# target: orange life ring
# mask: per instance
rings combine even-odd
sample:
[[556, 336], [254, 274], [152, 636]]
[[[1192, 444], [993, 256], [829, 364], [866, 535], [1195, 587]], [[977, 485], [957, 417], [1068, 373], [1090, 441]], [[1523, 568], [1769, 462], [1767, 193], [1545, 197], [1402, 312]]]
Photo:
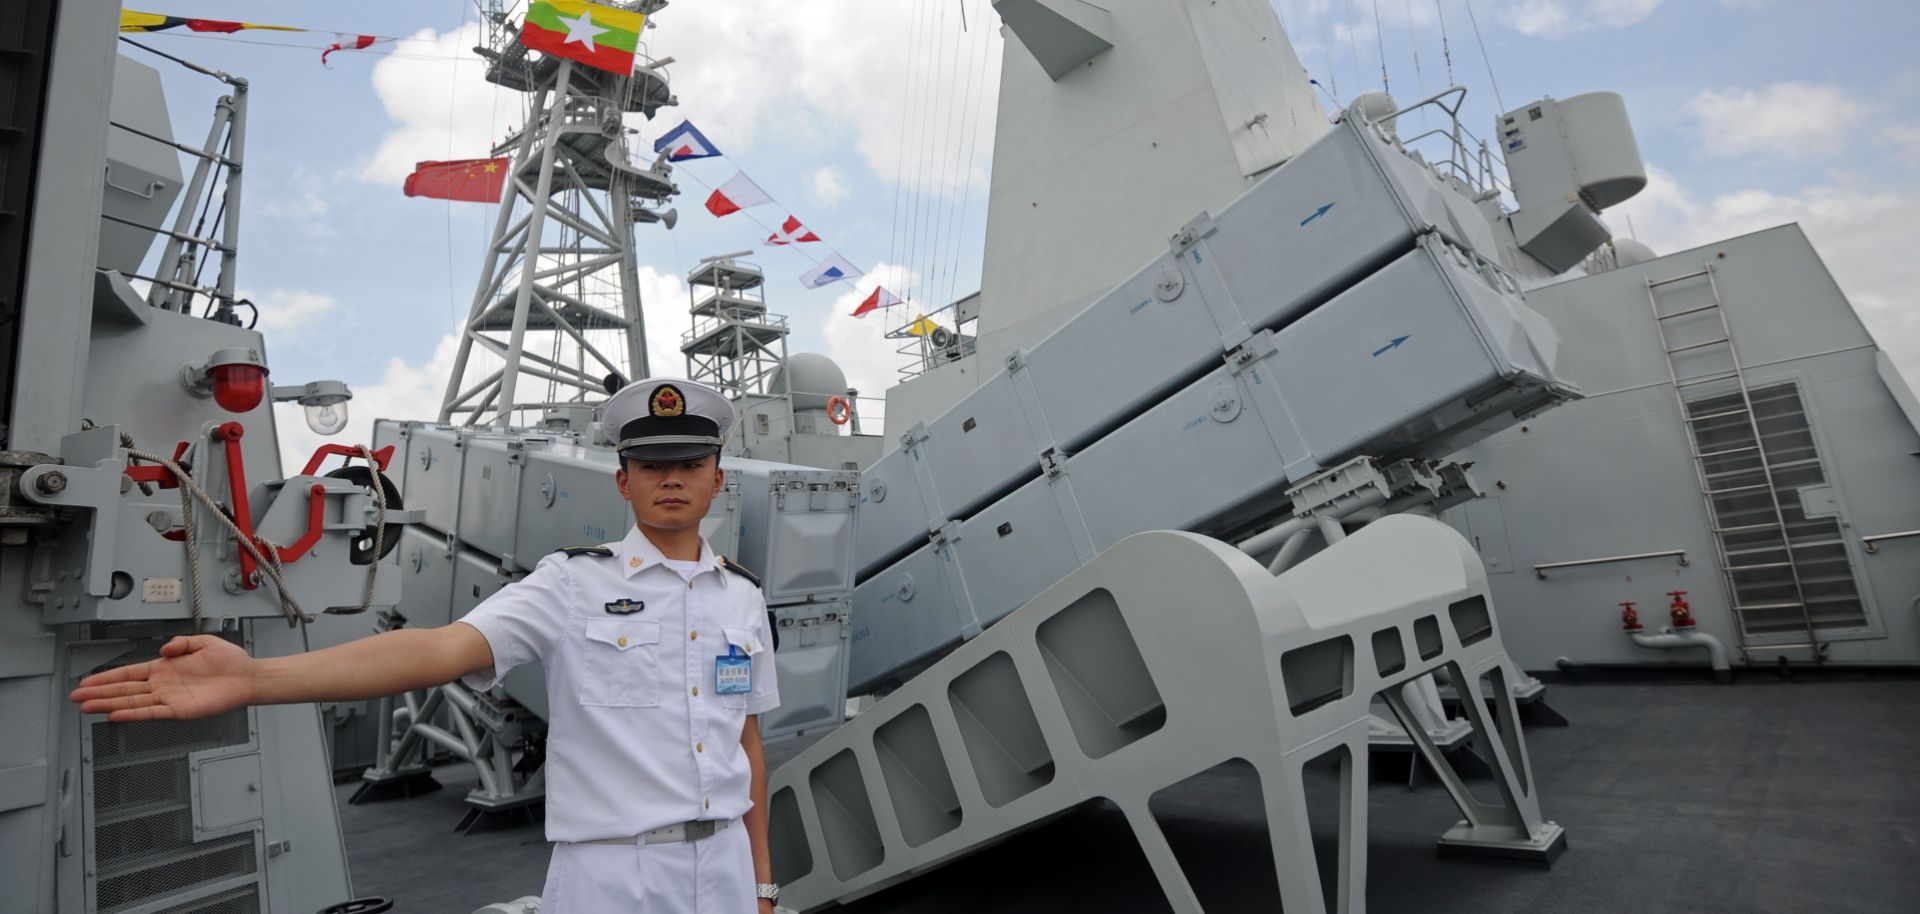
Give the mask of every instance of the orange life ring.
[[852, 408], [850, 401], [843, 397], [837, 396], [831, 396], [827, 404], [827, 414], [830, 421], [836, 425], [844, 425], [850, 420]]

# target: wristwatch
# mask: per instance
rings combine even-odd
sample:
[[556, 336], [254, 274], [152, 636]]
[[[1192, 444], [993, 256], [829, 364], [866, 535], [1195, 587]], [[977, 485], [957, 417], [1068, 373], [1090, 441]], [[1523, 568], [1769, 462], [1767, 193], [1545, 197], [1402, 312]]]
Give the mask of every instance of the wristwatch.
[[756, 898], [777, 902], [781, 890], [779, 885], [768, 883], [756, 883]]

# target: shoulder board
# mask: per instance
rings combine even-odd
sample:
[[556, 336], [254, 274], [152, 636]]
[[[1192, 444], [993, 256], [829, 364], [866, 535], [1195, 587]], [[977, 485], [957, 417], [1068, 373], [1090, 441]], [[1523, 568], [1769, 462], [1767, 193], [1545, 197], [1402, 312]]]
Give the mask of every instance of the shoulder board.
[[605, 546], [569, 546], [554, 551], [563, 553], [569, 558], [583, 556], [592, 556], [605, 558], [612, 557], [613, 553], [612, 548]]
[[746, 579], [756, 587], [762, 587], [761, 582], [757, 575], [735, 561], [724, 556], [719, 556], [718, 561], [721, 566], [734, 573]]

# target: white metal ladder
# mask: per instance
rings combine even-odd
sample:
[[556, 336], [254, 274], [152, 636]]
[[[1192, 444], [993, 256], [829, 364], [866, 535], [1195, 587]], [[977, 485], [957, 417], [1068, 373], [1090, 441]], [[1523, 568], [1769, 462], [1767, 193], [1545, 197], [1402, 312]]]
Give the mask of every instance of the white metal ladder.
[[[1764, 651], [1808, 650], [1817, 664], [1823, 656], [1805, 596], [1770, 459], [1766, 453], [1747, 378], [1719, 294], [1713, 265], [1708, 261], [1697, 271], [1661, 280], [1645, 279], [1649, 301], [1683, 424], [1688, 430], [1688, 443], [1713, 536], [1714, 547], [1735, 623], [1735, 635], [1742, 654]], [[1755, 644], [1748, 637], [1747, 613], [1798, 609], [1806, 633], [1804, 642]], [[1793, 593], [1793, 601], [1741, 604], [1736, 574], [1782, 568], [1789, 572]], [[1735, 565], [1730, 562], [1725, 535], [1765, 532], [1777, 533], [1786, 561]], [[1723, 527], [1714, 501], [1715, 497], [1765, 491], [1771, 506], [1771, 522]], [[1710, 458], [1735, 455], [1751, 451], [1758, 460], [1763, 483], [1712, 489], [1705, 461]], [[1745, 418], [1752, 445], [1705, 452], [1699, 441], [1699, 423], [1734, 417]], [[1685, 388], [1729, 380], [1737, 384], [1740, 406], [1690, 416]], [[1663, 313], [1658, 292], [1662, 287], [1705, 278], [1712, 302]], [[1668, 331], [1669, 322], [1710, 312], [1719, 321], [1720, 336], [1674, 347]], [[1677, 354], [1710, 351], [1723, 346], [1731, 369], [1681, 377], [1674, 360]]]

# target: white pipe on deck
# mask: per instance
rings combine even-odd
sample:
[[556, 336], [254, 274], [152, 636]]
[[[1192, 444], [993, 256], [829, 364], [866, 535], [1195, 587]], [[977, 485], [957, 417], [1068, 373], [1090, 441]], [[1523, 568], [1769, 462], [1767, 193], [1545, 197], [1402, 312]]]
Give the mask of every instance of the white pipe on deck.
[[1672, 626], [1663, 626], [1657, 635], [1635, 630], [1629, 633], [1636, 644], [1642, 647], [1657, 649], [1676, 649], [1692, 647], [1703, 647], [1707, 649], [1716, 680], [1723, 683], [1731, 682], [1731, 673], [1727, 653], [1722, 643], [1713, 635], [1695, 630], [1677, 631]]

